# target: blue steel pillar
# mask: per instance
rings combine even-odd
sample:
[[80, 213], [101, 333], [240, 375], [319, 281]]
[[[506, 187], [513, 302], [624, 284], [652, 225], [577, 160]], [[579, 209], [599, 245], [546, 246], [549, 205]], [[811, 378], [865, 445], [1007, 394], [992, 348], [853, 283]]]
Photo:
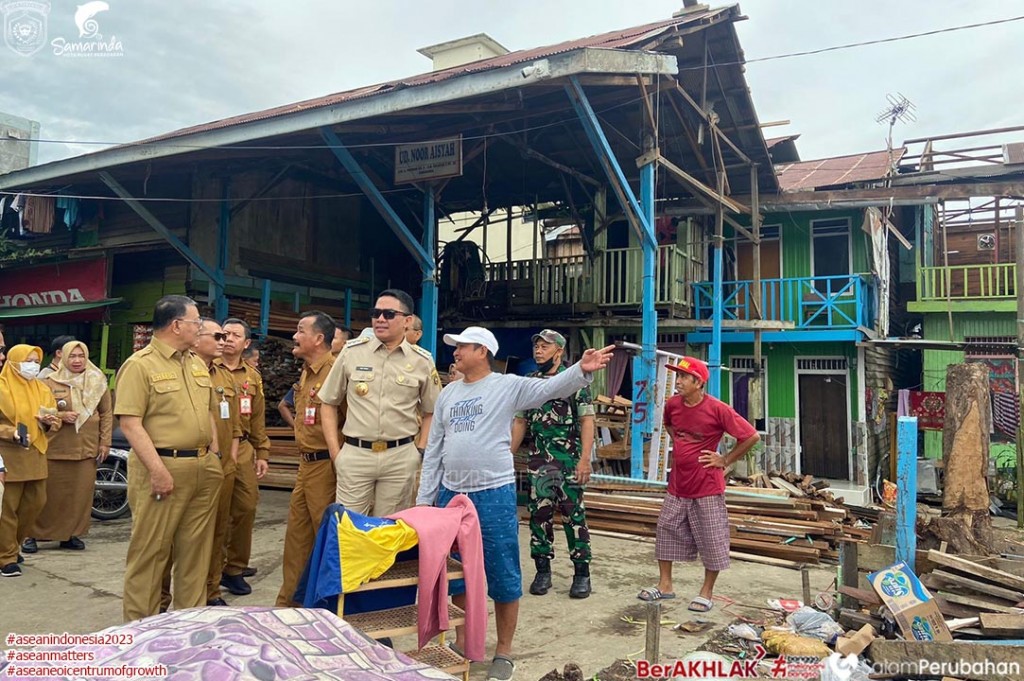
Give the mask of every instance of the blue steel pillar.
[[642, 239], [642, 261], [643, 267], [642, 290], [642, 316], [641, 355], [634, 359], [633, 368], [634, 383], [633, 390], [633, 422], [631, 432], [631, 478], [643, 479], [643, 442], [650, 440], [653, 428], [651, 410], [654, 404], [655, 386], [657, 379], [656, 361], [657, 317], [655, 306], [655, 268], [657, 248], [653, 227], [655, 220], [655, 162], [653, 158], [640, 168], [640, 207], [643, 215], [642, 226], [650, 238]]
[[344, 326], [351, 329], [352, 293], [351, 287], [347, 288], [346, 287], [344, 313]]
[[262, 291], [260, 311], [260, 328], [259, 332], [261, 336], [266, 337], [269, 332], [269, 322], [271, 295], [271, 281], [265, 278], [262, 283]]
[[897, 427], [897, 482], [896, 519], [896, 538], [895, 557], [897, 562], [903, 561], [911, 571], [915, 571], [916, 539], [917, 458], [918, 426], [916, 417], [899, 417]]
[[228, 305], [223, 280], [228, 264], [229, 247], [228, 246], [231, 208], [229, 200], [230, 192], [230, 180], [225, 178], [223, 182], [221, 207], [218, 234], [218, 250], [217, 271], [222, 283], [214, 285], [215, 296], [214, 305], [214, 314], [217, 321], [221, 322], [228, 317]]
[[565, 88], [590, 143], [615, 195], [637, 233], [643, 249], [642, 332], [642, 349], [640, 357], [633, 359], [633, 416], [631, 434], [631, 478], [643, 480], [643, 446], [645, 438], [649, 438], [652, 430], [650, 410], [654, 403], [656, 375], [655, 361], [657, 318], [654, 302], [655, 261], [657, 249], [654, 227], [654, 164], [658, 161], [651, 141], [641, 168], [641, 201], [638, 201], [618, 162], [578, 78], [573, 75]]
[[422, 293], [420, 304], [420, 315], [423, 327], [423, 334], [419, 345], [436, 356], [438, 301], [437, 287], [435, 278], [436, 268], [436, 257], [435, 240], [436, 228], [435, 205], [435, 195], [433, 186], [428, 186], [424, 194], [424, 229], [422, 245], [424, 250], [431, 255], [431, 263], [429, 268], [425, 263], [421, 268], [423, 274]]

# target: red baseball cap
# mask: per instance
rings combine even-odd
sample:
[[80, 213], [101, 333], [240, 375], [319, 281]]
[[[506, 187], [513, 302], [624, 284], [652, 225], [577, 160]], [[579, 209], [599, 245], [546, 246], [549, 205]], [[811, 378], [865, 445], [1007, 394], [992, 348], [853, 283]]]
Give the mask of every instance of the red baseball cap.
[[678, 363], [674, 364], [666, 364], [667, 368], [678, 373], [687, 373], [699, 379], [703, 383], [707, 383], [709, 379], [709, 371], [706, 363], [701, 360], [692, 357], [684, 356], [679, 359]]

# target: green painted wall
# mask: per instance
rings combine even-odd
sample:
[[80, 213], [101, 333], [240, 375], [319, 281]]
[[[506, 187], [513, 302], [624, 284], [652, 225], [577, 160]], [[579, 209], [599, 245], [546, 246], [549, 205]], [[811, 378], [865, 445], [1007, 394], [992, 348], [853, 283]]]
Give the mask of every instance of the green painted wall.
[[[968, 337], [1016, 337], [1015, 314], [989, 312], [985, 313], [957, 313], [953, 315], [952, 339], [950, 335], [949, 319], [946, 314], [924, 314], [924, 337], [930, 340], [961, 341]], [[944, 392], [946, 387], [946, 373], [948, 365], [962, 363], [966, 353], [958, 350], [925, 350], [923, 360], [923, 378], [921, 390], [928, 391]], [[927, 458], [942, 458], [942, 432], [929, 430], [924, 432], [924, 453]], [[1012, 444], [996, 443], [991, 446], [990, 454], [999, 460], [1015, 457], [1015, 448]]]
[[131, 355], [133, 344], [133, 324], [151, 324], [155, 302], [165, 295], [177, 294], [186, 295], [184, 276], [180, 278], [170, 278], [165, 281], [149, 281], [126, 284], [114, 285], [111, 292], [112, 297], [123, 298], [123, 302], [111, 310], [108, 357], [108, 367], [115, 370], [120, 367], [121, 363]]
[[[823, 343], [778, 343], [771, 346], [765, 343], [764, 352], [767, 362], [767, 388], [768, 392], [767, 417], [796, 418], [798, 406], [796, 396], [797, 385], [796, 376], [797, 357], [845, 356], [848, 360], [849, 370], [848, 388], [852, 415], [851, 421], [860, 420], [860, 407], [857, 397], [856, 347], [851, 343]], [[753, 356], [753, 346], [749, 344], [730, 344], [723, 347], [723, 365], [730, 366], [732, 356]], [[731, 380], [723, 380], [723, 401], [731, 402]]]
[[782, 269], [784, 278], [807, 277], [812, 275], [811, 220], [840, 218], [848, 218], [850, 222], [851, 246], [853, 257], [853, 272], [870, 272], [869, 257], [870, 244], [867, 236], [861, 229], [863, 218], [863, 210], [848, 210], [846, 211], [813, 211], [786, 213], [771, 213], [766, 215], [763, 221], [763, 225], [780, 225], [782, 237]]

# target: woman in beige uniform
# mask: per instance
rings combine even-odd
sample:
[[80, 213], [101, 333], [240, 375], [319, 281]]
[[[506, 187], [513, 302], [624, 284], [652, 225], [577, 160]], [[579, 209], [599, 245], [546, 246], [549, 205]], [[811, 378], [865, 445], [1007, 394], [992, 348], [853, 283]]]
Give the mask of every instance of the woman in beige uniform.
[[6, 467], [6, 486], [0, 516], [0, 577], [16, 577], [21, 575], [21, 568], [17, 563], [19, 544], [29, 533], [45, 503], [46, 490], [48, 434], [61, 427], [52, 393], [43, 383], [36, 380], [43, 355], [41, 348], [25, 345], [16, 345], [7, 351], [7, 360], [0, 372], [0, 451]]
[[43, 380], [52, 392], [64, 428], [50, 439], [47, 455], [49, 470], [47, 481], [47, 502], [32, 531], [32, 536], [23, 543], [22, 552], [33, 553], [37, 550], [36, 540], [60, 540], [60, 549], [83, 550], [86, 544], [79, 538], [87, 533], [90, 525], [97, 464], [106, 458], [111, 445], [113, 419], [111, 397], [105, 375], [88, 358], [88, 348], [80, 340], [64, 344], [58, 370]]

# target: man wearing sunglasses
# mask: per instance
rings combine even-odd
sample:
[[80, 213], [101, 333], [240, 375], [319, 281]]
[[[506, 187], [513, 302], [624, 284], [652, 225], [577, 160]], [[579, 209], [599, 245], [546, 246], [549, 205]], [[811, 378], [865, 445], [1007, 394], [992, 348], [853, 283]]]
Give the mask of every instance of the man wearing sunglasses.
[[223, 476], [212, 409], [218, 403], [209, 372], [201, 359], [192, 353], [203, 325], [195, 302], [184, 296], [172, 295], [159, 299], [154, 310], [152, 342], [125, 361], [117, 375], [114, 412], [131, 446], [128, 495], [132, 511], [132, 530], [125, 573], [123, 617], [128, 622], [159, 613], [162, 573], [172, 553], [174, 557], [174, 609], [201, 607], [207, 602], [206, 576], [209, 569], [217, 502]]
[[[320, 392], [325, 432], [337, 475], [337, 502], [358, 513], [386, 516], [413, 505], [416, 478], [440, 385], [433, 358], [429, 352], [408, 342], [406, 335], [412, 317], [413, 301], [407, 292], [389, 288], [380, 294], [370, 314], [374, 336], [356, 338], [345, 345]], [[343, 429], [344, 445], [337, 439], [338, 407], [344, 401], [348, 406]]]

